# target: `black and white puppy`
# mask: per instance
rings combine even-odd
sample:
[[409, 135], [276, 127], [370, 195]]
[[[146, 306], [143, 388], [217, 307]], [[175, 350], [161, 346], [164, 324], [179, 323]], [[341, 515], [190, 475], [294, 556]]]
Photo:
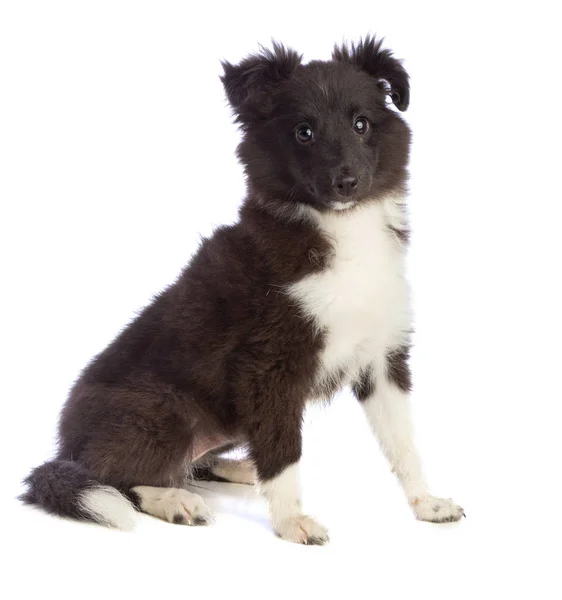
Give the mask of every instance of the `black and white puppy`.
[[[85, 368], [71, 392], [60, 418], [58, 455], [28, 475], [24, 500], [54, 513], [127, 529], [134, 525], [134, 508], [171, 522], [193, 525], [206, 524], [213, 518], [201, 497], [184, 489], [186, 477], [210, 476], [249, 484], [257, 481], [269, 504], [273, 528], [281, 538], [299, 543], [322, 544], [329, 540], [326, 529], [301, 511], [299, 479], [302, 419], [307, 402], [330, 397], [343, 386], [350, 384], [418, 519], [439, 522], [459, 520], [464, 511], [452, 502], [429, 495], [413, 440], [408, 397], [411, 385], [408, 360], [411, 325], [410, 294], [403, 270], [408, 232], [404, 206], [410, 136], [409, 128], [395, 110], [405, 111], [409, 103], [409, 78], [401, 63], [370, 36], [357, 44], [334, 48], [332, 60], [304, 63], [297, 53], [277, 44], [234, 65], [224, 61], [222, 82], [243, 134], [238, 153], [247, 177], [247, 193], [237, 224], [219, 229], [203, 243], [177, 281], [157, 297], [123, 332]], [[246, 445], [250, 458], [240, 463], [220, 457], [227, 447]]]

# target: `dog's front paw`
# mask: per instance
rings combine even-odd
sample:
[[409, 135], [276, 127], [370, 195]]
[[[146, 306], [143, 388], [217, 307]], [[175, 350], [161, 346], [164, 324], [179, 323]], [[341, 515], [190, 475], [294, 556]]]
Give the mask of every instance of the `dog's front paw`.
[[460, 520], [465, 514], [463, 508], [457, 505], [450, 499], [443, 499], [427, 495], [422, 497], [410, 499], [410, 504], [418, 520], [433, 522], [437, 523], [452, 522]]
[[329, 540], [328, 531], [311, 517], [304, 515], [297, 515], [297, 516], [286, 518], [275, 525], [275, 533], [281, 538], [291, 542], [308, 545], [325, 545]]

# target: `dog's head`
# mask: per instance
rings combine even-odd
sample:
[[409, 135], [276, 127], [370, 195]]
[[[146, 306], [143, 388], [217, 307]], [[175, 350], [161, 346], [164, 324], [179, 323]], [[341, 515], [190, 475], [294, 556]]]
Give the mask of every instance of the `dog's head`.
[[250, 191], [264, 201], [281, 209], [301, 203], [312, 206], [319, 210], [342, 210], [402, 188], [405, 182], [410, 134], [408, 127], [389, 103], [389, 98], [397, 109], [405, 111], [409, 103], [409, 78], [401, 63], [374, 38], [368, 37], [356, 45], [336, 47], [330, 61], [315, 61], [305, 64], [296, 52], [277, 44], [245, 59], [236, 66], [223, 61], [224, 74], [221, 78], [229, 101], [242, 128], [243, 136], [238, 152], [245, 169]]

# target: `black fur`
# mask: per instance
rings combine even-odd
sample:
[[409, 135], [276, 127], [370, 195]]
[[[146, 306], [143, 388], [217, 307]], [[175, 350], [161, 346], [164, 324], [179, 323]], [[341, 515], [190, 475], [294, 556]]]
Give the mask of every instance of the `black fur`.
[[25, 502], [31, 504], [37, 504], [41, 506], [47, 511], [57, 515], [71, 517], [81, 520], [88, 520], [90, 516], [81, 509], [79, 500], [81, 493], [96, 486], [96, 483], [90, 473], [78, 462], [67, 460], [54, 460], [45, 463], [35, 469], [25, 480], [28, 489], [20, 498]]
[[[313, 388], [325, 339], [284, 292], [286, 287], [311, 274], [321, 272], [329, 263], [333, 246], [309, 220], [297, 218], [301, 210], [329, 211], [334, 202], [371, 203], [388, 193], [404, 191], [410, 134], [407, 125], [385, 100], [388, 93], [399, 110], [405, 110], [409, 100], [408, 76], [399, 62], [372, 37], [355, 46], [336, 48], [333, 61], [304, 63], [297, 53], [277, 44], [234, 65], [224, 62], [224, 87], [244, 136], [237, 152], [247, 176], [247, 195], [236, 224], [220, 228], [204, 242], [176, 282], [161, 294], [85, 368], [70, 393], [59, 420], [59, 448], [55, 460], [35, 469], [26, 481], [28, 490], [22, 499], [63, 515], [84, 518], [76, 501], [81, 491], [97, 482], [121, 489], [139, 508], [140, 501], [130, 489], [136, 485], [179, 486], [200, 455], [228, 444], [247, 444], [261, 481], [272, 478], [300, 458], [302, 418], [306, 400], [322, 391]], [[389, 356], [390, 376], [403, 388], [409, 385], [401, 356]], [[371, 391], [373, 382], [365, 375], [354, 389], [360, 398]]]
[[[391, 94], [401, 97], [400, 106], [405, 110], [409, 93], [408, 79], [401, 65], [371, 37], [355, 47], [344, 47], [334, 52], [335, 60], [328, 62], [313, 61], [303, 66], [297, 54], [278, 45], [273, 50], [249, 57], [236, 67], [226, 63], [223, 79], [237, 119], [246, 134], [238, 150], [238, 154], [245, 168], [250, 196], [283, 214], [289, 213], [302, 202], [321, 210], [327, 210], [331, 202], [342, 199], [334, 183], [340, 176], [356, 177], [358, 184], [352, 199], [359, 201], [400, 189], [404, 184], [410, 134], [403, 121], [385, 105], [387, 90], [380, 84], [383, 79], [391, 82]], [[310, 145], [296, 144], [294, 131], [307, 124], [317, 136]], [[352, 126], [353, 120], [364, 116], [370, 123], [365, 135], [357, 135]]]
[[352, 385], [352, 391], [358, 400], [363, 401], [365, 400], [374, 393], [376, 384], [372, 368], [361, 371], [358, 378]]
[[411, 373], [409, 365], [409, 356], [410, 352], [409, 347], [405, 346], [394, 350], [387, 355], [387, 375], [389, 380], [402, 390], [407, 392], [411, 391], [412, 387]]
[[[390, 50], [381, 48], [383, 40], [376, 41], [373, 37], [368, 36], [363, 40], [350, 46], [336, 47], [333, 53], [333, 59], [354, 64], [359, 68], [382, 82], [387, 81], [389, 88], [389, 94], [394, 104], [399, 110], [404, 111], [408, 108], [410, 99], [409, 77], [399, 60], [394, 58]], [[387, 89], [383, 84], [382, 89]]]

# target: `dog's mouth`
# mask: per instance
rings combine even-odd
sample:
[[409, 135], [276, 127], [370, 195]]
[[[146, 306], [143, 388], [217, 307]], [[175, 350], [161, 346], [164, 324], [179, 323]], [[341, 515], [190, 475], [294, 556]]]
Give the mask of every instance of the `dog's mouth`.
[[306, 183], [305, 188], [309, 195], [318, 203], [332, 210], [339, 211], [345, 211], [355, 207], [361, 199], [357, 196], [347, 198], [336, 195], [328, 194], [323, 194], [318, 190], [317, 186], [312, 183]]
[[345, 211], [350, 209], [354, 207], [358, 204], [358, 200], [340, 201], [336, 201], [329, 202], [329, 207], [337, 211]]

